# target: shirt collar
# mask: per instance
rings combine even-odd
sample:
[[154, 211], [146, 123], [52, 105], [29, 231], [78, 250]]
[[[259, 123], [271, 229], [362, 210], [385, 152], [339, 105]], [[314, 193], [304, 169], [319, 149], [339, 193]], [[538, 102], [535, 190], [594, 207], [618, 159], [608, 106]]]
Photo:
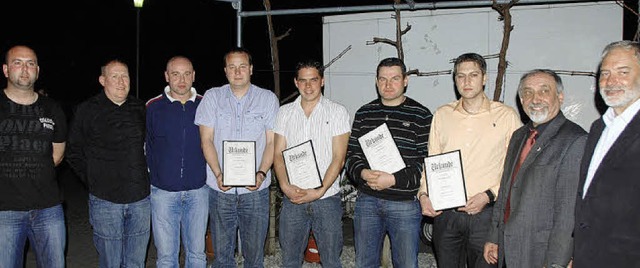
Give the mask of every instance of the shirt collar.
[[239, 99], [235, 96], [232, 89], [230, 84], [226, 84], [224, 87], [226, 88], [227, 96], [227, 97], [232, 98], [237, 101], [240, 102], [241, 102], [245, 99], [246, 99], [250, 98], [255, 90], [254, 87], [255, 87], [254, 84], [250, 84], [248, 91]]
[[121, 106], [125, 104], [129, 101], [130, 97], [131, 96], [127, 96], [123, 102], [119, 104], [114, 102], [110, 99], [108, 97], [104, 91], [103, 89], [99, 94], [99, 99], [103, 99], [101, 101], [108, 104], [112, 105]]
[[[482, 102], [481, 107], [478, 113], [486, 112], [490, 111], [491, 107], [491, 102], [483, 92], [482, 95]], [[456, 110], [464, 114], [470, 114], [463, 108], [462, 99], [461, 97], [454, 108], [454, 110]]]
[[608, 126], [612, 124], [616, 119], [621, 120], [625, 125], [629, 123], [637, 113], [640, 109], [640, 99], [638, 100], [637, 100], [632, 104], [621, 114], [617, 116], [616, 116], [614, 111], [613, 108], [609, 107], [603, 116], [602, 115], [604, 123]]
[[[322, 107], [325, 99], [323, 93], [322, 95], [321, 93], [320, 98], [316, 104], [316, 105], [313, 110], [317, 109], [320, 107]], [[297, 106], [301, 111], [302, 109], [302, 104], [301, 106], [302, 98], [300, 95], [293, 101], [298, 104]]]
[[[171, 87], [167, 86], [164, 88], [164, 92], [166, 96], [169, 100], [171, 102], [179, 101], [179, 100], [172, 97], [171, 96], [169, 93], [170, 92], [170, 88]], [[197, 91], [196, 92], [195, 88], [191, 87], [190, 91], [191, 93], [191, 97], [186, 101], [190, 101], [195, 102]]]

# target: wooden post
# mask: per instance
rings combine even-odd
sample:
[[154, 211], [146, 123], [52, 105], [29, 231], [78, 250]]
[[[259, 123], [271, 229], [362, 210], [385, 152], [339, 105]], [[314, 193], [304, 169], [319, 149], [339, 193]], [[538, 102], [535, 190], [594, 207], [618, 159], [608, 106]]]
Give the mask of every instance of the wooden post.
[[499, 4], [494, 0], [493, 2], [492, 8], [498, 12], [501, 16], [501, 18], [504, 22], [503, 39], [502, 38], [501, 50], [499, 56], [498, 72], [497, 73], [495, 89], [493, 99], [495, 101], [500, 101], [501, 96], [504, 77], [506, 71], [507, 65], [506, 56], [509, 44], [510, 38], [510, 34], [514, 27], [511, 23], [512, 17], [510, 13], [510, 8], [518, 2], [518, 0], [512, 0], [507, 4]]
[[[289, 35], [291, 28], [284, 34], [276, 37], [273, 27], [272, 17], [268, 13], [267, 20], [270, 43], [274, 82], [274, 92], [280, 101], [281, 96], [280, 81], [280, 70], [278, 48], [278, 41]], [[275, 234], [276, 228], [276, 215], [278, 212], [276, 208], [277, 196], [276, 192], [278, 191], [276, 186], [274, 186], [269, 188], [270, 198], [270, 214], [268, 234], [267, 240], [265, 246], [265, 255], [275, 255], [277, 238]], [[262, 0], [266, 11], [270, 11], [271, 7], [270, 0]], [[277, 181], [272, 172], [272, 177], [271, 181], [276, 183], [273, 185], [277, 185]]]
[[[273, 187], [269, 187], [269, 197], [270, 195], [269, 202], [270, 206], [269, 211], [269, 225], [267, 239], [265, 247], [265, 255], [275, 255], [276, 251], [277, 240], [276, 233], [276, 216], [278, 211], [276, 207], [277, 201], [277, 187], [271, 186]], [[272, 181], [275, 179], [272, 175]]]

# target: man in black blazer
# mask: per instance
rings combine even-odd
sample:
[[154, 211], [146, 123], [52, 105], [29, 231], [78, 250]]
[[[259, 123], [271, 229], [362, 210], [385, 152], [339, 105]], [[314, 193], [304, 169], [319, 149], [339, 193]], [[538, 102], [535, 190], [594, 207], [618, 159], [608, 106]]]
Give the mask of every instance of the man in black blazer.
[[640, 267], [640, 114], [640, 103], [640, 43], [628, 41], [619, 41], [610, 44], [604, 49], [600, 67], [599, 86], [600, 94], [609, 108], [602, 117], [592, 124], [582, 161], [576, 208], [574, 263], [574, 268], [593, 267]]
[[[566, 118], [560, 110], [564, 98], [563, 85], [559, 76], [554, 71], [537, 69], [524, 74], [520, 80], [518, 93], [523, 109], [532, 121], [514, 132], [508, 148], [498, 198], [494, 207], [488, 240], [484, 246], [484, 258], [489, 263], [498, 263], [498, 267], [566, 267], [572, 255], [573, 245], [572, 233], [574, 225], [574, 211], [576, 192], [579, 176], [580, 160], [583, 154], [587, 133], [579, 126]], [[532, 149], [526, 154], [527, 147]]]

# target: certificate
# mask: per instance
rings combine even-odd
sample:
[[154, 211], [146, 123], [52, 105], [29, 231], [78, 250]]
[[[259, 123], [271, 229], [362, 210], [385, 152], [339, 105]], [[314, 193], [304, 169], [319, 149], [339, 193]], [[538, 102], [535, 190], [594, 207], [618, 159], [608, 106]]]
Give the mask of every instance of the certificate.
[[287, 149], [282, 152], [289, 183], [303, 189], [314, 189], [322, 186], [322, 180], [317, 163], [312, 141], [309, 140], [300, 144]]
[[429, 196], [435, 211], [465, 206], [467, 199], [461, 159], [460, 150], [459, 150], [431, 156], [425, 158], [425, 166], [426, 178]]
[[223, 141], [223, 186], [256, 186], [256, 164], [255, 141]]
[[376, 170], [383, 171], [391, 174], [400, 170], [406, 167], [404, 162], [389, 130], [385, 122], [383, 124], [366, 134], [360, 137], [358, 140], [371, 169]]

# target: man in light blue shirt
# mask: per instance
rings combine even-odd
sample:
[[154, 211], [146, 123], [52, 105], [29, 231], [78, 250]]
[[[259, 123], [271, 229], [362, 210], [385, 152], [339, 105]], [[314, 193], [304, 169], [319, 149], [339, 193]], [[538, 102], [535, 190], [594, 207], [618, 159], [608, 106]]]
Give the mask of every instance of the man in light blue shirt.
[[[278, 100], [274, 93], [251, 84], [250, 78], [253, 68], [250, 52], [242, 48], [234, 48], [225, 55], [225, 65], [224, 70], [229, 83], [223, 86], [210, 89], [206, 92], [203, 99], [196, 112], [195, 124], [199, 125], [203, 151], [208, 165], [207, 172], [207, 183], [210, 187], [209, 198], [209, 222], [212, 233], [215, 256], [214, 267], [236, 267], [234, 252], [236, 246], [236, 233], [239, 229], [242, 252], [244, 259], [244, 267], [263, 267], [264, 249], [269, 217], [269, 202], [270, 168], [273, 162], [274, 142], [273, 129], [279, 106]], [[222, 142], [226, 141], [255, 141], [256, 163], [256, 185], [251, 187], [231, 187], [223, 185], [222, 152]]]

